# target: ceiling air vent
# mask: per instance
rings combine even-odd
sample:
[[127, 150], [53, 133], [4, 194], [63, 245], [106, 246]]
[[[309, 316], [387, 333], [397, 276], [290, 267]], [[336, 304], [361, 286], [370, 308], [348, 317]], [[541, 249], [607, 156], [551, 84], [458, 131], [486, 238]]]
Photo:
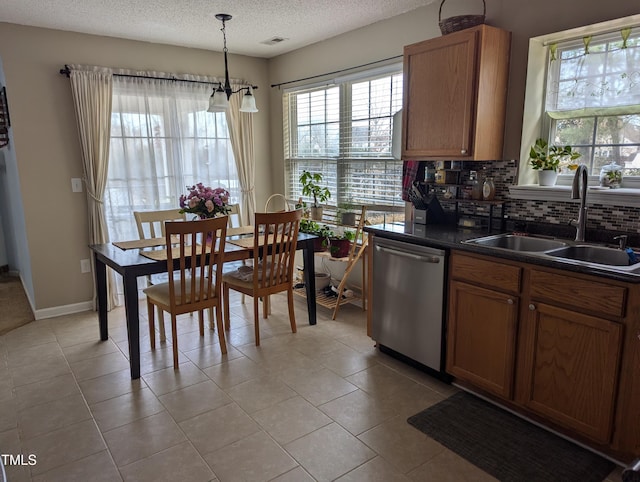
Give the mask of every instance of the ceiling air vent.
[[278, 37], [273, 37], [273, 38], [266, 40], [260, 43], [267, 45], [275, 45], [285, 41], [289, 39], [288, 38]]

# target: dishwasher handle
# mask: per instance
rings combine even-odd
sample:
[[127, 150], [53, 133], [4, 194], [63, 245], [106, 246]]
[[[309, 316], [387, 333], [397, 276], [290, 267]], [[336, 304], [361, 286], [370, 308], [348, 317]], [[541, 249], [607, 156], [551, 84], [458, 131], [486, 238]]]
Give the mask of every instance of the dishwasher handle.
[[436, 264], [440, 262], [441, 258], [440, 256], [425, 256], [389, 248], [380, 246], [375, 246], [376, 250], [382, 252], [397, 256], [406, 258], [411, 259], [417, 261]]

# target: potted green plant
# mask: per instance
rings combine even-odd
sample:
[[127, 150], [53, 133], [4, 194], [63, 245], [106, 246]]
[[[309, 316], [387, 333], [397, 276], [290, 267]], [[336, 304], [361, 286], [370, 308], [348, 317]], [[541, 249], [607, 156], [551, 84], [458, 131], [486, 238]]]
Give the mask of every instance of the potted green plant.
[[337, 212], [340, 217], [340, 223], [344, 225], [352, 226], [356, 226], [356, 210], [357, 206], [349, 202], [338, 203], [338, 208]]
[[329, 247], [330, 253], [333, 258], [340, 258], [347, 257], [349, 253], [351, 247], [351, 243], [355, 241], [355, 231], [345, 230], [341, 235], [332, 237], [329, 240]]
[[540, 186], [551, 186], [555, 185], [558, 170], [562, 163], [567, 163], [570, 168], [575, 160], [581, 157], [581, 153], [574, 151], [570, 145], [564, 146], [549, 145], [544, 139], [539, 138], [531, 148], [529, 154], [531, 167], [538, 172]]
[[299, 179], [302, 186], [302, 195], [314, 198], [313, 199], [313, 204], [310, 210], [312, 219], [318, 221], [322, 219], [322, 208], [321, 204], [327, 201], [331, 196], [329, 189], [320, 185], [323, 178], [321, 173], [311, 173], [305, 170], [304, 169]]
[[321, 225], [317, 222], [310, 219], [302, 218], [300, 222], [300, 232], [313, 235], [318, 237], [314, 241], [314, 251], [317, 252], [326, 251], [329, 244], [328, 239], [334, 236], [333, 232], [327, 225]]

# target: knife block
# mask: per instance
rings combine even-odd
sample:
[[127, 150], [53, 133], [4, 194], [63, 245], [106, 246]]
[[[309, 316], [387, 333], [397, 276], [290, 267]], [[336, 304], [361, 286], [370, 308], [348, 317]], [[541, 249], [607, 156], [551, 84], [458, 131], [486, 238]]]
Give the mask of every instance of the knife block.
[[427, 223], [427, 215], [428, 211], [426, 210], [418, 209], [414, 209], [414, 224], [421, 224], [426, 225]]

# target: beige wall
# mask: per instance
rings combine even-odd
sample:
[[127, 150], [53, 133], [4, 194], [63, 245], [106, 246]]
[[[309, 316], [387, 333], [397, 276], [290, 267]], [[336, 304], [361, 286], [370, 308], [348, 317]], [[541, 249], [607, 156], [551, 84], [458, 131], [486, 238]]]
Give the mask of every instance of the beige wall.
[[[637, 2], [626, 0], [486, 0], [486, 23], [512, 31], [512, 46], [504, 154], [505, 159], [519, 159], [528, 47], [529, 38], [552, 32], [559, 31], [640, 13]], [[296, 51], [273, 59], [269, 62], [269, 75], [272, 84], [303, 78], [401, 55], [404, 45], [442, 35], [438, 26], [438, 10], [441, 2], [437, 1], [430, 5]], [[274, 189], [284, 190], [284, 169], [283, 164], [281, 90], [274, 88], [271, 93], [271, 149], [274, 166]], [[481, 0], [458, 0], [443, 5], [443, 18], [459, 15], [481, 12]]]
[[[4, 66], [23, 204], [33, 284], [33, 303], [36, 310], [73, 305], [91, 300], [93, 284], [91, 274], [80, 274], [80, 259], [89, 258], [87, 213], [85, 195], [71, 192], [70, 178], [82, 176], [76, 125], [68, 79], [58, 73], [65, 63], [87, 64], [191, 74], [223, 75], [222, 54], [198, 49], [191, 49], [0, 23], [0, 56]], [[269, 152], [268, 102], [259, 95], [268, 93], [267, 60], [231, 55], [229, 59], [231, 77], [247, 79], [261, 87], [256, 93], [260, 112], [254, 116], [255, 149], [258, 156], [256, 179], [260, 181], [257, 187], [258, 205], [263, 204], [270, 191], [270, 170], [268, 164], [260, 161], [259, 153]]]

